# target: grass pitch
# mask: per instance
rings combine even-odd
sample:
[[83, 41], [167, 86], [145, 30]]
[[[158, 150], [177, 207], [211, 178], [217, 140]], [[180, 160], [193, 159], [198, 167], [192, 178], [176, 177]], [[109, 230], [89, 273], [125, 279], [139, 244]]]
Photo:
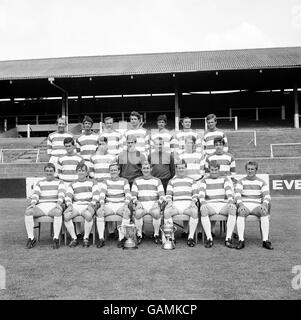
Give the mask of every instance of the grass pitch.
[[15, 199], [0, 199], [0, 250], [0, 264], [6, 268], [6, 290], [0, 290], [0, 299], [102, 299], [106, 300], [125, 299], [166, 299], [170, 300], [189, 299], [301, 299], [301, 290], [293, 290], [291, 282], [293, 278], [292, 267], [301, 264], [301, 199], [274, 198], [271, 225], [271, 239], [275, 249], [271, 252], [262, 248], [258, 223], [247, 223], [245, 235], [246, 245], [244, 250], [227, 249], [224, 245], [224, 236], [217, 235], [214, 246], [210, 249], [204, 248], [201, 241], [193, 248], [188, 247], [185, 240], [178, 237], [175, 250], [163, 250], [149, 239], [145, 239], [138, 250], [128, 251], [116, 248], [116, 240], [108, 240], [104, 248], [98, 249], [94, 246], [85, 249], [80, 246], [76, 248], [65, 247], [63, 243], [59, 250], [52, 250], [48, 224], [42, 226], [41, 240], [36, 247], [30, 250], [24, 249], [27, 238], [24, 223], [25, 200]]

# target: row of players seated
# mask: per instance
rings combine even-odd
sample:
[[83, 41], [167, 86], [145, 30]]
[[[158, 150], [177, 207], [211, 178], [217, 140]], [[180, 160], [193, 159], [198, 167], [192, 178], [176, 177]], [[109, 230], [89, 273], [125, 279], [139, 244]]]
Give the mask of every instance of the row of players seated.
[[[25, 212], [25, 223], [28, 236], [27, 248], [32, 248], [36, 242], [33, 236], [33, 217], [45, 215], [54, 216], [54, 248], [58, 248], [59, 244], [58, 237], [61, 229], [63, 205], [64, 199], [67, 207], [64, 213], [65, 225], [72, 238], [69, 246], [78, 246], [78, 241], [76, 236], [72, 219], [80, 214], [85, 220], [84, 226], [85, 232], [83, 247], [89, 247], [89, 237], [93, 224], [93, 214], [97, 211], [97, 225], [99, 237], [98, 248], [104, 246], [104, 220], [106, 216], [114, 214], [122, 216], [122, 224], [129, 223], [129, 212], [128, 205], [132, 196], [135, 207], [135, 223], [138, 229], [137, 234], [138, 245], [142, 242], [142, 233], [143, 217], [149, 213], [153, 218], [154, 234], [154, 242], [159, 244], [159, 230], [161, 222], [161, 209], [164, 202], [164, 191], [161, 181], [151, 175], [151, 168], [149, 163], [145, 162], [142, 167], [143, 176], [134, 180], [131, 196], [127, 180], [119, 177], [119, 168], [117, 164], [110, 165], [111, 179], [99, 184], [94, 180], [87, 178], [87, 167], [83, 162], [77, 166], [78, 180], [70, 184], [65, 195], [63, 182], [54, 178], [54, 164], [46, 164], [45, 169], [46, 179], [37, 183], [30, 205]], [[172, 222], [172, 217], [178, 214], [184, 214], [189, 216], [189, 226], [190, 232], [187, 243], [190, 247], [195, 245], [193, 238], [198, 222], [198, 209], [196, 204], [200, 199], [201, 207], [201, 221], [207, 237], [206, 245], [207, 249], [213, 245], [209, 216], [213, 214], [228, 215], [227, 230], [225, 245], [229, 248], [233, 247], [231, 238], [236, 221], [236, 208], [229, 178], [219, 175], [219, 164], [215, 161], [209, 162], [210, 175], [201, 181], [199, 190], [194, 180], [185, 175], [186, 164], [183, 160], [177, 164], [177, 175], [169, 181], [166, 194], [166, 207], [164, 211], [164, 222]], [[243, 178], [238, 184], [236, 198], [239, 206], [237, 224], [240, 240], [237, 248], [241, 250], [244, 246], [243, 236], [244, 224], [244, 217], [249, 213], [260, 214], [263, 237], [263, 246], [268, 249], [273, 249], [268, 239], [268, 208], [270, 197], [264, 182], [256, 177], [257, 164], [250, 162], [246, 166], [249, 178], [245, 185]], [[120, 232], [118, 246], [122, 247], [124, 235]], [[96, 210], [98, 201], [101, 207]], [[242, 199], [247, 195], [247, 199]]]

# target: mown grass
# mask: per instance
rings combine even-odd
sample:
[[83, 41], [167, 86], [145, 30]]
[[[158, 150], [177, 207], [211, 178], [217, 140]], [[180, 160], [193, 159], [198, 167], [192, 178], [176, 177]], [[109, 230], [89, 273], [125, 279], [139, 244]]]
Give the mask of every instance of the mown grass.
[[200, 241], [196, 247], [190, 249], [184, 240], [179, 237], [175, 250], [163, 250], [149, 239], [144, 241], [138, 250], [128, 251], [116, 248], [116, 241], [108, 240], [104, 248], [98, 249], [93, 246], [87, 249], [81, 247], [71, 248], [63, 246], [58, 250], [52, 250], [48, 224], [43, 226], [40, 243], [32, 250], [25, 249], [26, 235], [23, 217], [25, 200], [0, 199], [0, 225], [1, 243], [0, 264], [6, 268], [6, 290], [0, 290], [0, 299], [126, 299], [166, 299], [170, 300], [185, 299], [301, 299], [301, 291], [292, 290], [291, 282], [293, 277], [292, 270], [293, 265], [301, 265], [301, 199], [274, 199], [271, 226], [271, 237], [275, 250], [269, 251], [261, 248], [259, 228], [257, 223], [248, 223], [246, 230], [246, 248], [240, 251], [227, 249], [223, 244], [224, 239], [217, 236], [214, 246], [210, 249], [205, 249]]

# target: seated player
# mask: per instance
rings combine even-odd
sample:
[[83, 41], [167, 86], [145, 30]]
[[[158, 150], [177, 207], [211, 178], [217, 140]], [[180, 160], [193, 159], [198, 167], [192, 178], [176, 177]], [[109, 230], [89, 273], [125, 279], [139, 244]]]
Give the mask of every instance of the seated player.
[[46, 177], [38, 182], [37, 183], [34, 188], [34, 192], [31, 197], [31, 201], [25, 212], [25, 222], [26, 230], [28, 235], [28, 239], [26, 247], [29, 249], [33, 248], [36, 243], [36, 239], [34, 237], [34, 218], [44, 216], [48, 216], [53, 217], [53, 227], [54, 231], [53, 242], [53, 249], [59, 248], [59, 236], [61, 229], [62, 223], [62, 219], [63, 205], [65, 192], [64, 183], [54, 177], [55, 171], [55, 167], [53, 163], [48, 163], [44, 168], [45, 175]]
[[213, 246], [213, 241], [211, 231], [211, 225], [209, 217], [212, 215], [218, 214], [228, 216], [227, 223], [227, 229], [225, 243], [228, 248], [233, 248], [232, 239], [232, 235], [236, 221], [236, 207], [234, 204], [234, 199], [230, 179], [226, 176], [220, 176], [219, 172], [220, 166], [217, 161], [211, 161], [209, 164], [210, 175], [203, 178], [200, 184], [199, 198], [201, 206], [201, 220], [207, 239], [204, 247], [209, 248]]
[[78, 216], [82, 216], [85, 220], [84, 225], [84, 232], [83, 247], [89, 247], [89, 237], [93, 224], [93, 217], [95, 213], [97, 203], [99, 200], [99, 190], [97, 182], [88, 178], [88, 169], [86, 164], [83, 162], [77, 165], [76, 171], [78, 175], [78, 180], [70, 184], [67, 190], [65, 200], [67, 207], [64, 213], [64, 219], [65, 225], [72, 239], [68, 246], [73, 247], [78, 246], [78, 241], [77, 237], [75, 233], [74, 226], [72, 219]]
[[[97, 248], [102, 248], [105, 244], [104, 237], [105, 223], [104, 219], [108, 216], [113, 215], [118, 215], [122, 217], [122, 225], [130, 223], [130, 211], [128, 207], [131, 200], [131, 196], [129, 184], [127, 180], [119, 176], [120, 172], [119, 164], [114, 163], [109, 166], [110, 178], [106, 180], [100, 184], [101, 188], [100, 197], [100, 207], [97, 212], [97, 226], [99, 237], [99, 243], [97, 244]], [[122, 247], [125, 239], [121, 229], [119, 231], [119, 236], [118, 247]]]
[[153, 220], [154, 234], [154, 241], [157, 245], [160, 241], [159, 236], [159, 232], [161, 221], [161, 206], [164, 200], [164, 191], [163, 186], [160, 179], [156, 178], [151, 175], [151, 166], [149, 162], [145, 161], [142, 165], [142, 172], [143, 176], [136, 178], [133, 183], [131, 191], [132, 193], [132, 199], [135, 206], [135, 211], [134, 216], [135, 220], [135, 224], [137, 228], [137, 244], [141, 244], [142, 238], [143, 217], [148, 214], [152, 216]]
[[186, 162], [182, 158], [176, 165], [176, 176], [170, 180], [167, 187], [166, 198], [167, 205], [166, 205], [164, 213], [164, 223], [173, 223], [172, 217], [176, 215], [187, 215], [190, 217], [189, 222], [189, 232], [188, 236], [187, 245], [191, 247], [195, 246], [194, 235], [197, 227], [198, 221], [198, 210], [197, 206], [198, 198], [198, 189], [195, 181], [191, 178], [186, 175], [186, 170], [187, 166]]
[[271, 199], [267, 185], [265, 181], [257, 177], [256, 175], [258, 168], [257, 162], [253, 161], [248, 161], [245, 166], [247, 176], [239, 180], [236, 186], [235, 197], [238, 208], [237, 227], [239, 242], [236, 249], [243, 249], [245, 245], [244, 239], [245, 219], [248, 215], [254, 215], [260, 217], [260, 221], [262, 234], [263, 248], [271, 250], [273, 249], [271, 242], [269, 240], [269, 225], [270, 205]]

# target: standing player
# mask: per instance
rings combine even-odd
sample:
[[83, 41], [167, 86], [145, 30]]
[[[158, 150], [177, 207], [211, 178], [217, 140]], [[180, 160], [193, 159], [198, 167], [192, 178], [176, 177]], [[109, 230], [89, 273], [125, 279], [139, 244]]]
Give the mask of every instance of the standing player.
[[57, 131], [54, 132], [50, 134], [49, 135], [47, 139], [47, 153], [50, 158], [49, 159], [49, 163], [53, 163], [56, 169], [55, 175], [56, 173], [57, 175], [57, 164], [59, 157], [60, 157], [66, 154], [66, 150], [64, 146], [64, 139], [69, 137], [73, 138], [72, 134], [66, 132], [66, 120], [64, 117], [60, 117], [57, 121]]
[[164, 189], [165, 193], [166, 191], [167, 185], [169, 180], [175, 175], [175, 170], [174, 157], [173, 153], [166, 152], [164, 149], [163, 144], [163, 140], [160, 136], [154, 140], [154, 149], [150, 154], [148, 157], [148, 161], [151, 165], [152, 171], [152, 175], [155, 177], [160, 179], [163, 185]]
[[53, 241], [53, 249], [59, 248], [59, 236], [61, 229], [62, 223], [63, 201], [64, 203], [65, 190], [64, 183], [54, 177], [55, 167], [53, 163], [48, 163], [44, 168], [45, 178], [37, 182], [34, 188], [34, 192], [31, 198], [30, 206], [27, 207], [25, 214], [25, 222], [26, 230], [28, 235], [28, 239], [26, 247], [29, 249], [33, 248], [36, 243], [36, 239], [34, 237], [34, 217], [48, 216], [53, 217], [53, 228], [54, 232]]
[[97, 182], [88, 178], [88, 169], [86, 163], [79, 163], [77, 166], [76, 171], [78, 175], [78, 180], [70, 184], [67, 190], [65, 200], [67, 208], [64, 212], [64, 219], [65, 225], [72, 239], [68, 246], [73, 247], [78, 246], [78, 240], [76, 236], [72, 219], [77, 216], [81, 216], [85, 219], [84, 226], [84, 232], [83, 247], [89, 247], [89, 236], [92, 229], [93, 223], [93, 217], [95, 213], [96, 209], [97, 202], [99, 201], [99, 190]]
[[211, 225], [209, 217], [212, 215], [219, 214], [224, 216], [228, 216], [227, 223], [227, 228], [225, 244], [228, 248], [233, 248], [232, 241], [232, 235], [236, 221], [236, 207], [234, 204], [234, 198], [230, 179], [226, 176], [220, 176], [219, 172], [220, 166], [217, 161], [211, 161], [209, 164], [210, 175], [202, 179], [200, 186], [199, 198], [201, 206], [201, 220], [207, 239], [204, 247], [209, 248], [213, 246], [213, 241], [211, 231]]
[[271, 250], [273, 249], [271, 242], [269, 240], [269, 220], [271, 199], [267, 185], [265, 181], [257, 177], [256, 175], [258, 168], [257, 162], [253, 161], [248, 161], [245, 166], [247, 176], [239, 180], [236, 186], [235, 196], [238, 208], [237, 227], [239, 242], [236, 249], [243, 249], [245, 245], [244, 239], [245, 219], [248, 215], [254, 215], [260, 217], [260, 222], [262, 234], [262, 244], [263, 248]]
[[166, 205], [164, 213], [164, 223], [173, 223], [172, 217], [176, 215], [189, 215], [189, 233], [187, 243], [187, 245], [191, 247], [195, 246], [194, 236], [198, 223], [198, 210], [197, 206], [198, 198], [198, 191], [197, 186], [194, 180], [186, 175], [186, 171], [187, 165], [184, 160], [180, 160], [176, 165], [176, 176], [170, 180], [167, 187], [166, 198], [167, 205]]
[[96, 153], [90, 157], [90, 163], [91, 161], [90, 176], [93, 178], [98, 182], [100, 182], [106, 179], [110, 178], [110, 173], [109, 168], [111, 163], [116, 162], [117, 159], [115, 155], [108, 153], [108, 141], [107, 137], [103, 136], [102, 135], [99, 139], [98, 147]]
[[136, 144], [137, 140], [135, 136], [133, 135], [128, 135], [127, 138], [127, 149], [118, 155], [118, 163], [120, 166], [121, 171], [120, 176], [128, 180], [128, 181], [131, 187], [134, 180], [134, 179], [142, 175], [141, 168], [142, 163], [146, 161], [144, 154], [136, 149]]
[[195, 131], [191, 129], [191, 119], [188, 117], [184, 117], [181, 123], [183, 128], [183, 129], [175, 134], [174, 141], [175, 153], [179, 154], [183, 153], [185, 148], [185, 139], [188, 137], [193, 137], [195, 138], [196, 152], [198, 153], [202, 153], [202, 140], [200, 135]]
[[[90, 172], [90, 176], [96, 180], [99, 184], [106, 179], [110, 178], [110, 173], [109, 168], [111, 163], [116, 162], [116, 156], [108, 153], [108, 142], [107, 137], [103, 136], [102, 135], [99, 139], [99, 145], [97, 150], [95, 154], [91, 156], [90, 162], [91, 162]], [[114, 238], [114, 232], [116, 225], [114, 222], [110, 222], [109, 224], [108, 222], [109, 232], [112, 238], [113, 236]]]
[[156, 178], [151, 175], [151, 166], [146, 160], [142, 165], [142, 170], [143, 176], [139, 177], [135, 179], [131, 189], [133, 202], [135, 206], [135, 224], [137, 228], [137, 244], [141, 244], [142, 238], [143, 217], [148, 214], [152, 216], [154, 231], [154, 241], [157, 245], [160, 241], [159, 236], [159, 232], [161, 221], [161, 206], [164, 200], [164, 191], [163, 186], [160, 179]]
[[[128, 206], [131, 200], [131, 196], [129, 184], [127, 180], [119, 176], [120, 172], [119, 167], [117, 163], [112, 163], [109, 168], [110, 173], [110, 177], [103, 182], [101, 184], [100, 203], [100, 207], [97, 212], [97, 226], [99, 237], [99, 242], [97, 248], [102, 248], [105, 244], [104, 238], [105, 222], [104, 220], [106, 216], [114, 215], [118, 215], [122, 217], [122, 225], [130, 223], [130, 212]], [[119, 236], [118, 247], [122, 247], [125, 239], [123, 234], [121, 230], [119, 230]]]
[[83, 120], [83, 128], [84, 132], [76, 139], [77, 150], [84, 159], [88, 167], [89, 170], [91, 165], [90, 159], [92, 155], [96, 152], [98, 145], [98, 143], [99, 135], [95, 133], [92, 131], [93, 121], [89, 116], [85, 116]]
[[222, 137], [224, 141], [224, 151], [228, 153], [228, 142], [227, 138], [222, 130], [218, 129], [216, 126], [217, 122], [216, 117], [214, 114], [208, 114], [206, 118], [207, 126], [207, 130], [204, 134], [203, 141], [202, 139], [202, 144], [203, 150], [205, 155], [209, 155], [215, 152], [214, 143], [214, 138], [217, 137]]
[[114, 121], [112, 117], [106, 117], [104, 120], [104, 130], [100, 135], [100, 137], [104, 137], [107, 138], [108, 152], [108, 154], [115, 155], [115, 156], [122, 152], [124, 147], [124, 138], [122, 134], [113, 128], [113, 125]]
[[231, 178], [235, 183], [236, 166], [234, 157], [229, 153], [224, 151], [224, 139], [221, 137], [216, 137], [215, 139], [214, 137], [214, 142], [215, 152], [207, 156], [205, 162], [205, 172], [209, 174], [209, 163], [214, 160], [218, 162], [220, 165], [220, 175], [223, 176], [227, 176]]
[[159, 115], [157, 118], [157, 123], [158, 129], [156, 130], [151, 130], [150, 145], [152, 148], [154, 145], [154, 140], [158, 138], [162, 139], [164, 144], [163, 146], [165, 151], [171, 153], [169, 152], [174, 152], [174, 144], [173, 146], [174, 140], [173, 136], [170, 132], [170, 131], [165, 128], [167, 124], [167, 119], [166, 115]]
[[[66, 155], [63, 156], [59, 158], [57, 166], [58, 168], [58, 175], [59, 179], [63, 181], [65, 185], [65, 189], [68, 190], [67, 189], [70, 184], [78, 179], [78, 175], [76, 171], [77, 165], [82, 162], [84, 162], [84, 160], [81, 156], [76, 153], [75, 148], [75, 143], [73, 138], [65, 138], [64, 140], [64, 144], [66, 151]], [[78, 236], [81, 237], [81, 225], [80, 223], [76, 223], [76, 227]]]
[[[137, 151], [143, 153], [145, 157], [146, 157], [149, 152], [150, 145], [149, 139], [149, 135], [147, 131], [147, 130], [142, 127], [141, 116], [138, 112], [134, 111], [132, 111], [130, 115], [130, 129], [125, 132], [125, 143], [127, 142], [128, 135], [132, 136], [133, 134], [136, 138], [136, 147]], [[125, 150], [127, 147], [127, 145], [125, 145], [124, 148]]]

